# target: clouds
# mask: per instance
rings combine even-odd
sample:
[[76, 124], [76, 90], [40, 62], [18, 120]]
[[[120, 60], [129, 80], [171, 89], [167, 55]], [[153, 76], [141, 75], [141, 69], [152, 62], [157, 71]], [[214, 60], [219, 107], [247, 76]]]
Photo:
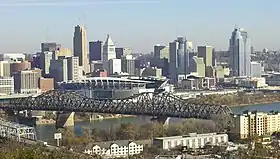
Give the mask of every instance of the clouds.
[[51, 6], [55, 7], [55, 6], [59, 7], [70, 6], [80, 6], [99, 5], [105, 4], [107, 5], [111, 5], [130, 4], [149, 4], [158, 3], [161, 1], [157, 0], [82, 0], [78, 1], [70, 0], [62, 0], [58, 1], [52, 0], [39, 0], [41, 1], [35, 0], [15, 0], [13, 1], [9, 0], [5, 0], [1, 2], [0, 3], [0, 7], [46, 7]]

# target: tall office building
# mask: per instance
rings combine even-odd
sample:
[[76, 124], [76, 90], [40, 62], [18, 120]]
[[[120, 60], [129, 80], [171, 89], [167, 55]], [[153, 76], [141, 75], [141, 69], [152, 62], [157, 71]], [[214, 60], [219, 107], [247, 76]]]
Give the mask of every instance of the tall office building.
[[67, 62], [68, 76], [68, 80], [72, 80], [76, 81], [79, 80], [79, 57], [71, 56], [73, 57], [67, 57]]
[[43, 75], [48, 75], [50, 72], [50, 63], [53, 58], [53, 54], [55, 53], [48, 51], [44, 51], [46, 52], [42, 52], [40, 56], [40, 68], [42, 69], [43, 73]]
[[157, 59], [168, 59], [168, 62], [170, 62], [169, 57], [169, 46], [166, 46], [158, 44], [154, 46], [154, 58]]
[[0, 76], [5, 77], [10, 77], [11, 75], [11, 63], [10, 63], [7, 61], [0, 61]]
[[1, 75], [0, 80], [0, 94], [7, 95], [15, 94], [14, 93], [14, 78], [12, 77], [2, 77]]
[[211, 46], [200, 46], [196, 47], [198, 48], [198, 57], [202, 57], [205, 65], [206, 67], [209, 66], [213, 66], [213, 62], [212, 60], [213, 54], [212, 50], [213, 51]]
[[54, 78], [56, 82], [68, 81], [68, 70], [67, 59], [62, 57], [56, 60], [52, 60], [51, 62], [50, 73], [51, 77], [53, 77]]
[[109, 67], [108, 71], [109, 75], [115, 74], [116, 73], [120, 73], [121, 72], [121, 68], [122, 64], [121, 63], [121, 59], [110, 59], [108, 62], [108, 69]]
[[116, 59], [115, 45], [114, 44], [112, 40], [108, 34], [107, 37], [104, 43], [103, 48], [103, 66], [105, 70], [106, 68], [107, 72], [109, 68], [108, 63], [110, 59]]
[[71, 49], [70, 48], [60, 47], [55, 53], [55, 59], [56, 59], [60, 56], [69, 57], [73, 56], [73, 53]]
[[89, 59], [90, 61], [89, 61], [91, 64], [91, 61], [96, 61], [102, 60], [103, 48], [103, 42], [101, 41], [91, 41], [93, 42], [89, 42]]
[[172, 42], [169, 43], [170, 61], [169, 68], [170, 73], [170, 77], [171, 81], [173, 84], [177, 84], [178, 82], [178, 63], [177, 58], [178, 42], [176, 41]]
[[119, 59], [120, 59], [124, 56], [131, 55], [132, 53], [132, 49], [130, 48], [126, 48], [128, 47], [124, 48], [126, 47], [122, 48], [117, 48], [115, 49], [116, 53], [116, 58]]
[[127, 56], [123, 56], [121, 60], [121, 68], [122, 72], [125, 72], [129, 74], [130, 75], [136, 75], [135, 63], [135, 59], [132, 58], [132, 55], [125, 55]]
[[188, 72], [189, 62], [189, 53], [187, 49], [187, 42], [185, 37], [178, 37], [177, 40], [178, 44], [178, 48], [177, 52], [178, 56], [177, 58], [178, 64], [179, 74], [187, 75], [189, 71]]
[[232, 33], [231, 39], [229, 41], [229, 50], [230, 58], [231, 74], [234, 76], [250, 76], [250, 64], [251, 60], [250, 49], [250, 40], [247, 32], [242, 28], [236, 28]]
[[79, 66], [82, 66], [83, 68], [84, 73], [88, 73], [89, 71], [89, 62], [87, 50], [87, 45], [86, 32], [84, 28], [82, 26], [78, 25], [76, 27], [75, 25], [75, 30], [73, 40], [74, 56], [80, 57], [79, 58]]
[[28, 94], [35, 93], [39, 93], [40, 91], [38, 85], [38, 81], [40, 77], [41, 76], [37, 74], [40, 73], [36, 70], [23, 70], [25, 71], [20, 71], [15, 73], [14, 76], [14, 86], [15, 92], [19, 93]]
[[41, 53], [46, 52], [51, 52], [55, 53], [56, 51], [60, 50], [61, 46], [62, 45], [53, 42], [51, 43], [41, 43]]

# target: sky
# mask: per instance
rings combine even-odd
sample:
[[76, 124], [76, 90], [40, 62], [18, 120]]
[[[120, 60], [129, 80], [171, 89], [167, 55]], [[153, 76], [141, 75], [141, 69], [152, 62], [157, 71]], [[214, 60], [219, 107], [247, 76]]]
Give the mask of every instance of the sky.
[[193, 42], [194, 46], [201, 45], [210, 45], [219, 50], [223, 50], [228, 49], [228, 44], [231, 33], [236, 26], [244, 28], [248, 33], [251, 39], [252, 46], [256, 49], [280, 49], [280, 19], [279, 0], [0, 0], [0, 53], [9, 52], [17, 52], [34, 53], [40, 50], [40, 42], [57, 42], [65, 47], [72, 48], [72, 42], [74, 26], [80, 24], [86, 28], [88, 41], [99, 40], [105, 40], [107, 34], [109, 34], [117, 47], [131, 47], [134, 52], [152, 52], [154, 44], [168, 45], [169, 42], [174, 40], [179, 36], [186, 36], [187, 40]]

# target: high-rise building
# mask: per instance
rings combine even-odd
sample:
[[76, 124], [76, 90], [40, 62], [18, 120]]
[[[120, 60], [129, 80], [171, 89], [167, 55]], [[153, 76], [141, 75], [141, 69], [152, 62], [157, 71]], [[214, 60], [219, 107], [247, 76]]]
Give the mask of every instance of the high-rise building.
[[83, 68], [84, 73], [88, 73], [89, 71], [89, 62], [87, 50], [87, 45], [86, 32], [84, 28], [82, 26], [78, 25], [75, 28], [75, 30], [73, 40], [74, 56], [80, 57], [79, 58], [79, 66], [82, 66]]
[[173, 84], [177, 84], [178, 82], [178, 63], [177, 58], [178, 42], [176, 41], [172, 42], [170, 42], [169, 45], [170, 59], [169, 57], [170, 61], [169, 68], [170, 73], [170, 77], [171, 81]]
[[93, 42], [89, 42], [89, 59], [90, 61], [89, 61], [91, 64], [91, 61], [94, 61], [102, 60], [103, 48], [103, 42], [101, 41], [91, 41]]
[[0, 54], [0, 60], [3, 61], [15, 62], [18, 61], [24, 61], [26, 59], [26, 55], [22, 53], [3, 53], [5, 54]]
[[121, 68], [122, 64], [121, 63], [121, 59], [110, 59], [108, 63], [109, 66], [108, 69], [109, 67], [108, 71], [109, 75], [115, 74], [116, 73], [120, 73], [121, 72]]
[[261, 77], [262, 72], [262, 68], [261, 63], [254, 61], [252, 61], [251, 64], [251, 75], [249, 76], [254, 77]]
[[19, 93], [28, 94], [35, 93], [39, 93], [40, 91], [38, 85], [39, 76], [37, 71], [31, 70], [25, 70], [17, 72], [14, 75], [14, 86], [15, 92]]
[[191, 73], [195, 73], [199, 76], [201, 77], [205, 77], [205, 65], [202, 57], [200, 57], [194, 56], [190, 61], [190, 71]]
[[205, 65], [206, 67], [209, 66], [213, 66], [213, 62], [212, 60], [213, 54], [212, 50], [213, 51], [211, 46], [200, 46], [196, 47], [198, 48], [198, 57], [202, 57]]
[[5, 77], [10, 77], [11, 75], [11, 63], [7, 61], [0, 61], [0, 76]]
[[108, 34], [107, 37], [104, 43], [103, 48], [103, 65], [104, 69], [108, 70], [109, 68], [108, 63], [110, 59], [116, 59], [116, 57], [115, 46], [112, 40]]
[[119, 59], [120, 59], [124, 56], [131, 55], [132, 53], [132, 49], [130, 48], [125, 47], [127, 48], [117, 48], [115, 49], [116, 53], [116, 58]]
[[56, 59], [60, 56], [69, 57], [73, 56], [73, 53], [71, 49], [70, 48], [60, 47], [55, 53], [55, 59]]
[[73, 57], [67, 57], [67, 62], [68, 76], [68, 80], [72, 80], [76, 81], [79, 80], [80, 76], [79, 78], [79, 57], [71, 56]]
[[235, 125], [233, 130], [232, 131], [233, 134], [238, 138], [243, 139], [254, 136], [269, 135], [270, 135], [274, 132], [275, 132], [279, 131], [280, 127], [280, 113], [276, 112], [268, 113], [258, 112], [254, 111], [256, 112], [244, 112], [244, 114], [239, 115], [235, 115], [233, 120], [234, 122], [233, 124]]
[[132, 55], [125, 55], [127, 56], [123, 56], [121, 60], [121, 66], [122, 64], [121, 68], [122, 72], [125, 72], [129, 74], [130, 75], [136, 75], [135, 68], [135, 59], [132, 58]]
[[67, 59], [62, 57], [56, 60], [52, 60], [51, 62], [50, 73], [51, 77], [53, 77], [54, 78], [56, 82], [68, 81], [68, 74]]
[[154, 58], [157, 59], [168, 59], [168, 62], [170, 62], [169, 57], [170, 59], [169, 50], [169, 46], [159, 45], [160, 44], [154, 46]]
[[14, 94], [14, 78], [12, 77], [0, 77], [0, 94], [7, 95]]
[[188, 72], [189, 62], [189, 53], [187, 49], [187, 42], [185, 37], [179, 37], [177, 38], [178, 44], [178, 51], [177, 49], [178, 58], [177, 56], [178, 64], [179, 74], [187, 75], [189, 71]]
[[46, 52], [50, 52], [54, 53], [59, 50], [60, 50], [61, 46], [62, 45], [53, 42], [51, 43], [41, 43], [41, 53]]
[[54, 89], [54, 79], [52, 78], [39, 78], [39, 88], [41, 91], [42, 92], [46, 92]]
[[250, 40], [247, 32], [242, 28], [236, 28], [232, 33], [231, 39], [229, 41], [229, 50], [230, 58], [231, 74], [234, 76], [250, 76], [250, 68], [251, 56], [250, 49], [251, 45], [250, 44]]
[[50, 63], [53, 58], [53, 54], [54, 54], [53, 52], [45, 51], [46, 52], [42, 52], [40, 56], [40, 68], [42, 69], [43, 73], [43, 75], [48, 75], [50, 72]]
[[98, 70], [103, 70], [103, 62], [101, 61], [92, 61], [91, 64], [90, 68], [91, 66], [91, 72], [94, 72]]
[[11, 63], [10, 67], [11, 73], [12, 74], [16, 72], [23, 71], [23, 70], [27, 70], [31, 69], [31, 63], [27, 61], [21, 61], [23, 62], [18, 61], [16, 62]]

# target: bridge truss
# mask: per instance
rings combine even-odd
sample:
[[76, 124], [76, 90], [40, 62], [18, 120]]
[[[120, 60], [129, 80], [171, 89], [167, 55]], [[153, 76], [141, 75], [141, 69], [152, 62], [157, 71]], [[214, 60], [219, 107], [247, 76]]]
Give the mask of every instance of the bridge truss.
[[0, 136], [3, 137], [12, 138], [18, 140], [16, 141], [20, 141], [22, 139], [26, 139], [35, 140], [37, 139], [36, 134], [35, 128], [34, 127], [30, 127], [25, 125], [16, 123], [14, 122], [10, 122], [0, 118]]
[[91, 98], [86, 97], [76, 92], [71, 91], [59, 90], [54, 90], [42, 94], [36, 97], [32, 97], [20, 98], [12, 99], [7, 102], [2, 104], [2, 109], [25, 110], [41, 110], [60, 111], [83, 112], [105, 113], [110, 114], [119, 114], [142, 115], [160, 117], [190, 118], [209, 119], [214, 115], [216, 116], [223, 115], [230, 117], [232, 113], [230, 109], [226, 106], [220, 105], [198, 104], [194, 103], [189, 103], [185, 100], [166, 92], [158, 93], [143, 93], [134, 95], [128, 98], [111, 100], [113, 99], [99, 100]]

